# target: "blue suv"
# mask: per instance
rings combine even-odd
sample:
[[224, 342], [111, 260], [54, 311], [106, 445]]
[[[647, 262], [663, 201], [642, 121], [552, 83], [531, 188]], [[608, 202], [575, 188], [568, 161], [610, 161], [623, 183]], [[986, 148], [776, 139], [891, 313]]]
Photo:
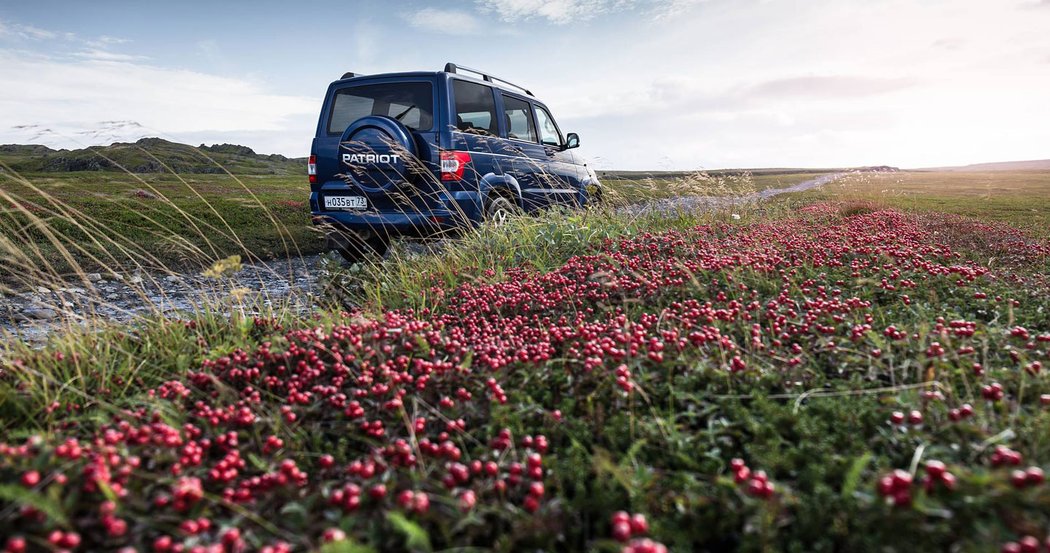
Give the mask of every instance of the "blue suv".
[[532, 212], [552, 206], [584, 206], [601, 201], [601, 186], [595, 174], [573, 150], [579, 146], [578, 134], [563, 134], [547, 107], [526, 89], [482, 72], [448, 63], [443, 71], [396, 73], [363, 76], [348, 73], [328, 87], [308, 163], [313, 224], [325, 227], [328, 244], [350, 261], [385, 252], [391, 239], [400, 236], [425, 237], [476, 226], [487, 219], [499, 223], [514, 212]]

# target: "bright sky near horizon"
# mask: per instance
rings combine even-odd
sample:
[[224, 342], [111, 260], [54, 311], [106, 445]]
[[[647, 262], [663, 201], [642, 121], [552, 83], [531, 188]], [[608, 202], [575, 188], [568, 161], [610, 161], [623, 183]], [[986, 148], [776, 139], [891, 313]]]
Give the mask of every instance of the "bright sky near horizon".
[[584, 153], [600, 168], [654, 170], [741, 167], [823, 167], [885, 164], [914, 167], [1050, 158], [1050, 0], [479, 0], [455, 2], [367, 1], [278, 2], [266, 0], [201, 2], [0, 0], [0, 143], [40, 143], [65, 148], [158, 136], [190, 144], [231, 142], [247, 145], [262, 153], [306, 156], [326, 86], [345, 71], [368, 73], [441, 69], [447, 60], [482, 69], [530, 88], [551, 107], [563, 131], [580, 133]]

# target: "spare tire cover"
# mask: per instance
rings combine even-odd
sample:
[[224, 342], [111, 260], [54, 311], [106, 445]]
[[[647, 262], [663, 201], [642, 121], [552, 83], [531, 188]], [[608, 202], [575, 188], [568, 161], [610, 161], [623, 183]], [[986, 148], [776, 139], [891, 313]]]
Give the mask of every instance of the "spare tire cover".
[[398, 188], [399, 184], [409, 182], [409, 168], [418, 161], [415, 143], [407, 127], [395, 119], [385, 116], [366, 116], [355, 121], [349, 125], [341, 136], [339, 154], [341, 167], [346, 175], [367, 192], [380, 192]]

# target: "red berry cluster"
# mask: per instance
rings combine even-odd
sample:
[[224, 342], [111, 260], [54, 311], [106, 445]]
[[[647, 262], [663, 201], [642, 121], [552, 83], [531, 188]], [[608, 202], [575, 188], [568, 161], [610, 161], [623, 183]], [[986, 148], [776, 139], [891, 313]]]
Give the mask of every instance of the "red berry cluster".
[[910, 506], [913, 500], [912, 493], [913, 476], [908, 472], [903, 470], [897, 469], [879, 479], [877, 486], [878, 493], [884, 497], [896, 507], [903, 507]]
[[1048, 537], [1042, 545], [1038, 538], [1029, 535], [1022, 537], [1018, 542], [1008, 542], [1002, 545], [1001, 550], [1002, 553], [1037, 553], [1050, 552], [1050, 537]]
[[631, 514], [625, 511], [618, 511], [611, 516], [611, 529], [612, 537], [618, 541], [625, 543], [620, 553], [667, 553], [667, 547], [660, 543], [648, 538], [642, 537], [649, 532], [649, 526], [646, 517], [640, 513]]
[[922, 483], [924, 488], [927, 493], [932, 493], [938, 485], [949, 491], [955, 490], [957, 483], [957, 478], [950, 472], [948, 472], [945, 463], [937, 460], [931, 460], [926, 463], [925, 470], [926, 474], [922, 479]]
[[775, 493], [776, 489], [775, 485], [769, 481], [767, 474], [761, 470], [752, 472], [743, 459], [735, 458], [731, 460], [730, 467], [734, 475], [734, 481], [739, 485], [744, 485], [746, 493], [751, 496], [763, 499], [771, 499]]

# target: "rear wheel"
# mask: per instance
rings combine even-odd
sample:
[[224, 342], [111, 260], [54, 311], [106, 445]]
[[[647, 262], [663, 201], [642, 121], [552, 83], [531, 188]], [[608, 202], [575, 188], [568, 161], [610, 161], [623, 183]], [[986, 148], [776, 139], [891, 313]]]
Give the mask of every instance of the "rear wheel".
[[486, 220], [498, 227], [505, 225], [510, 217], [520, 213], [520, 208], [507, 197], [497, 195], [490, 199], [485, 211]]

